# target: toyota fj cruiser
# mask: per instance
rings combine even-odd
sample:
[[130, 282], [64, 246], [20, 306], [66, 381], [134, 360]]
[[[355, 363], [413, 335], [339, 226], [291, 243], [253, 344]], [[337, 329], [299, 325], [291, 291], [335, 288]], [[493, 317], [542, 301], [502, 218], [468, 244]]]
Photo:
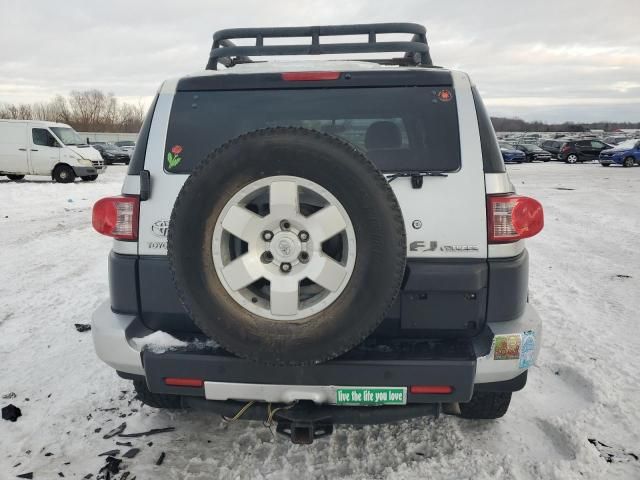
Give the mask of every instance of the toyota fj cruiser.
[[[216, 33], [206, 71], [162, 83], [140, 132], [120, 197], [104, 198], [94, 206], [93, 224], [98, 232], [115, 238], [109, 258], [110, 299], [94, 313], [92, 331], [97, 355], [122, 377], [132, 380], [142, 402], [158, 408], [206, 407], [227, 417], [272, 421], [295, 442], [308, 443], [331, 432], [334, 424], [382, 423], [445, 412], [468, 418], [498, 418], [506, 413], [512, 392], [522, 389], [541, 345], [541, 320], [528, 302], [528, 254], [522, 241], [543, 229], [542, 207], [536, 200], [517, 195], [508, 177], [490, 119], [474, 85], [465, 73], [433, 66], [424, 27], [412, 23], [224, 30]], [[401, 58], [349, 61], [261, 62], [250, 59], [259, 56], [374, 53], [405, 52]], [[270, 45], [274, 37], [309, 37], [307, 45]], [[327, 36], [362, 35], [363, 43], [325, 43]], [[379, 41], [387, 34], [408, 34], [408, 41]], [[252, 46], [235, 46], [232, 39], [254, 39]]]

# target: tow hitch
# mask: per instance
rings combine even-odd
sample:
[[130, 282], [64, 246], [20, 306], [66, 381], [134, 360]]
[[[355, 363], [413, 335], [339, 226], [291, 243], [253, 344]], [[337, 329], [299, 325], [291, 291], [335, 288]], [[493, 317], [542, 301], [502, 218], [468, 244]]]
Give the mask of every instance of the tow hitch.
[[278, 421], [276, 429], [277, 433], [287, 436], [291, 439], [292, 443], [306, 445], [312, 444], [314, 440], [333, 434], [333, 424], [329, 418], [316, 421], [298, 421], [282, 420]]

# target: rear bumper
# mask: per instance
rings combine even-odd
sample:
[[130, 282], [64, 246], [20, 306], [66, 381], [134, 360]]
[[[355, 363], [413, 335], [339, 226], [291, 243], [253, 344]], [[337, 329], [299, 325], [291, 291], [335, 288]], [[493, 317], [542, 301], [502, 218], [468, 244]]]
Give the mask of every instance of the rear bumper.
[[92, 335], [97, 356], [105, 363], [118, 371], [134, 375], [144, 375], [144, 370], [142, 366], [141, 352], [131, 340], [134, 336], [132, 331], [136, 325], [136, 316], [116, 313], [112, 312], [109, 301], [104, 301], [92, 315]]
[[[147, 385], [153, 393], [197, 396], [212, 400], [257, 400], [276, 403], [289, 403], [295, 400], [309, 400], [317, 404], [337, 404], [337, 388], [363, 387], [367, 388], [406, 387], [413, 385], [434, 385], [451, 387], [451, 392], [446, 394], [412, 394], [409, 390], [406, 397], [407, 403], [466, 402], [472, 397], [476, 363], [472, 344], [466, 342], [449, 344], [398, 346], [393, 352], [366, 348], [361, 346], [338, 358], [321, 364], [309, 366], [266, 366], [235, 357], [220, 351], [192, 350], [184, 349], [162, 353], [154, 353], [148, 350], [143, 351], [142, 358]], [[178, 387], [165, 385], [165, 378], [192, 378], [205, 380], [203, 387]], [[488, 348], [492, 339], [486, 338]]]
[[[539, 353], [542, 337], [541, 319], [529, 304], [516, 320], [488, 323], [484, 333], [474, 339], [428, 345], [401, 352], [376, 349], [357, 349], [339, 358], [319, 365], [303, 367], [270, 367], [243, 360], [214, 348], [199, 348], [193, 345], [157, 353], [142, 348], [132, 339], [146, 336], [154, 332], [144, 326], [136, 316], [113, 313], [108, 301], [95, 310], [92, 321], [92, 333], [96, 352], [99, 358], [116, 370], [130, 376], [145, 377], [151, 392], [191, 396], [215, 400], [255, 400], [286, 403], [295, 399], [311, 401], [322, 404], [330, 403], [335, 386], [376, 386], [447, 385], [454, 387], [451, 394], [407, 395], [407, 403], [443, 403], [469, 401], [475, 386], [510, 381], [526, 372], [534, 363]], [[168, 377], [204, 379], [205, 383], [202, 388], [166, 386], [164, 379]], [[519, 346], [505, 353], [504, 346], [510, 342]]]

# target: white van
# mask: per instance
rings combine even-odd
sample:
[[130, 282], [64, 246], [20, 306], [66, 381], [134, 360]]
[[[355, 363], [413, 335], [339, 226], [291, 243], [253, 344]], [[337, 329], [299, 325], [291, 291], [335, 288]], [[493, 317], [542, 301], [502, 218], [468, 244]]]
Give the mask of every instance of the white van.
[[53, 180], [62, 183], [71, 183], [78, 177], [85, 181], [94, 181], [105, 169], [104, 162], [99, 152], [85, 143], [79, 135], [69, 126], [65, 124], [45, 121], [15, 120], [0, 120], [0, 176], [5, 175], [12, 180], [21, 180], [26, 175], [50, 175]]

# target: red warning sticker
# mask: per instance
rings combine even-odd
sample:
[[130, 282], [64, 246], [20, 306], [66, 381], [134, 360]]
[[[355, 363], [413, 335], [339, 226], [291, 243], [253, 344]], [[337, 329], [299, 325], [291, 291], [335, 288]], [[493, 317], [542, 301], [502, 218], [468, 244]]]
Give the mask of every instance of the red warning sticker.
[[439, 91], [438, 90], [437, 96], [440, 101], [446, 102], [450, 101], [453, 97], [453, 92], [449, 89], [443, 89]]

